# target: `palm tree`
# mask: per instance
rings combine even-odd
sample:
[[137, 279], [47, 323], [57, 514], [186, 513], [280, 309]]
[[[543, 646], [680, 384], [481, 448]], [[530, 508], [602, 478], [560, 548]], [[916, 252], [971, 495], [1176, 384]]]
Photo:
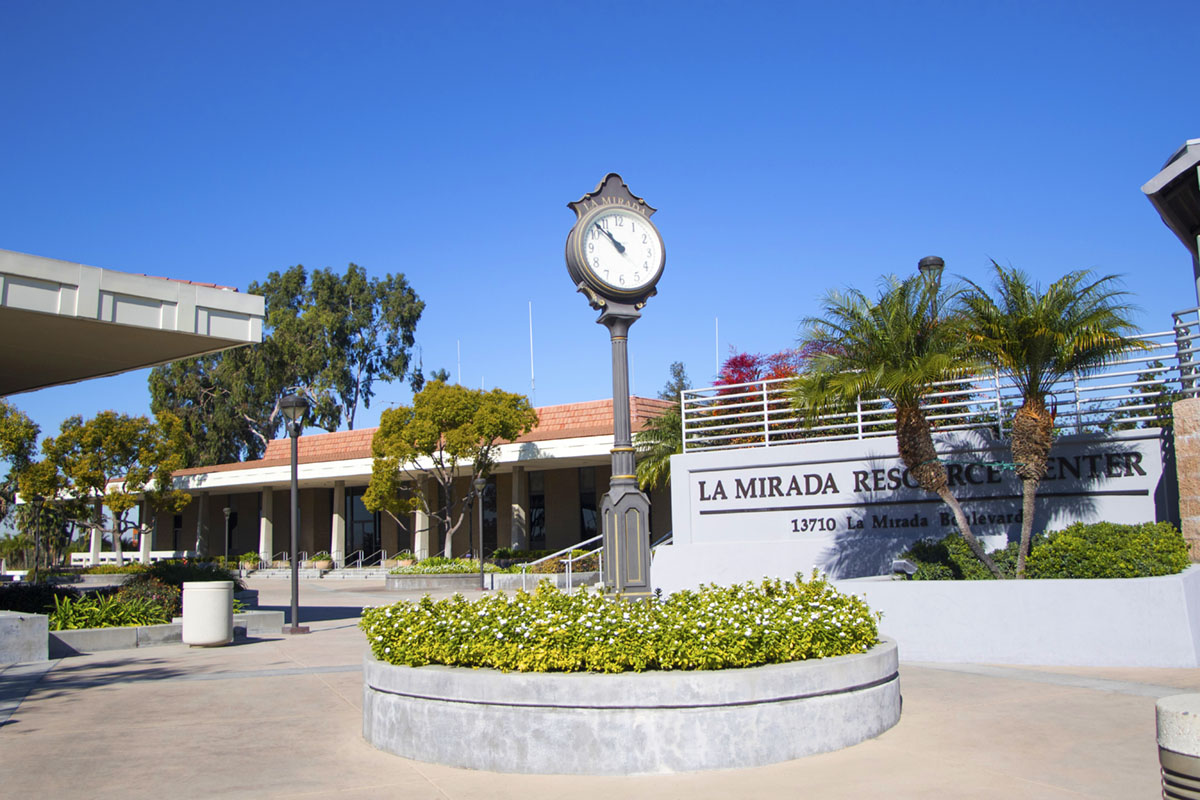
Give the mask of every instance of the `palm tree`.
[[1090, 374], [1128, 350], [1147, 346], [1144, 341], [1127, 335], [1135, 329], [1128, 316], [1134, 309], [1123, 300], [1127, 293], [1116, 288], [1117, 276], [1097, 277], [1085, 270], [1071, 272], [1049, 285], [1044, 292], [1021, 270], [1003, 267], [994, 261], [996, 298], [968, 280], [970, 290], [960, 298], [970, 350], [978, 360], [1008, 375], [1023, 396], [1013, 422], [1011, 449], [1016, 472], [1022, 483], [1022, 525], [1016, 576], [1023, 579], [1031, 539], [1036, 493], [1047, 466], [1055, 421], [1046, 399], [1055, 383], [1073, 373]]
[[634, 443], [638, 453], [636, 472], [640, 488], [647, 491], [664, 483], [670, 484], [670, 456], [683, 452], [681, 415], [678, 405], [649, 420], [643, 429], [634, 435]]
[[927, 419], [921, 405], [933, 383], [962, 376], [968, 369], [962, 357], [962, 337], [952, 319], [939, 318], [937, 310], [946, 308], [951, 297], [942, 292], [938, 278], [915, 276], [905, 279], [886, 277], [877, 302], [857, 290], [829, 293], [823, 301], [824, 317], [807, 319], [802, 345], [816, 354], [795, 384], [795, 405], [810, 421], [833, 408], [851, 406], [858, 397], [886, 397], [895, 407], [897, 419], [897, 445], [901, 459], [919, 486], [941, 498], [951, 509], [961, 533], [975, 556], [998, 578], [1002, 575], [972, 532], [960, 504], [950, 490], [947, 472], [935, 449]]

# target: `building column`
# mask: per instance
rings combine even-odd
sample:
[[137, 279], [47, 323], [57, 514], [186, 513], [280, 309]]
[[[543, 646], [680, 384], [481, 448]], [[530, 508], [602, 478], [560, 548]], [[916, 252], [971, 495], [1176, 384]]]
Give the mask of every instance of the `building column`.
[[269, 565], [273, 557], [273, 489], [269, 486], [264, 486], [261, 492], [260, 526], [259, 543], [259, 559]]
[[[430, 554], [430, 525], [431, 521], [429, 515], [422, 510], [418, 509], [414, 512], [413, 545], [414, 555], [417, 560], [428, 558]], [[428, 485], [424, 488], [428, 490]]]
[[140, 506], [139, 529], [139, 540], [140, 560], [143, 565], [149, 565], [153, 541], [153, 532], [155, 520], [147, 502], [143, 501]]
[[511, 518], [510, 547], [515, 550], [527, 550], [529, 546], [528, 507], [528, 476], [523, 466], [514, 466], [512, 474], [511, 507]]
[[101, 527], [103, 519], [103, 504], [101, 500], [96, 500], [94, 505], [95, 517], [97, 521], [97, 527], [94, 527], [91, 532], [90, 551], [90, 562], [92, 566], [98, 566], [100, 563], [100, 557], [102, 546], [102, 531]]
[[342, 567], [346, 548], [345, 481], [336, 481], [334, 485], [331, 534], [331, 554], [335, 567]]
[[203, 558], [208, 552], [209, 515], [209, 496], [208, 492], [202, 492], [198, 499], [198, 508], [195, 545], [194, 552], [197, 558]]
[[1179, 494], [1179, 510], [1181, 531], [1188, 546], [1191, 560], [1200, 562], [1200, 398], [1189, 398], [1173, 403], [1176, 471]]

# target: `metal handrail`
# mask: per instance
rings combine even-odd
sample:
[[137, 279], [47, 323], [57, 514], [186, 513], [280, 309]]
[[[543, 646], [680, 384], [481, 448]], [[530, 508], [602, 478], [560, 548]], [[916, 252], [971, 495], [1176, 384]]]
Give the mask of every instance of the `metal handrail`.
[[[600, 547], [586, 552], [571, 558], [564, 558], [563, 560], [566, 566], [566, 590], [569, 594], [572, 589], [572, 582], [573, 566], [574, 562], [582, 559], [591, 557], [593, 554], [597, 555], [599, 564], [602, 568], [603, 546]], [[595, 538], [603, 538], [601, 535]]]
[[563, 549], [541, 558], [521, 565], [522, 583], [522, 590], [526, 589], [526, 582], [527, 568], [550, 560], [570, 552], [571, 550], [578, 549], [583, 545], [589, 544], [601, 540], [604, 536], [601, 534], [569, 546]]

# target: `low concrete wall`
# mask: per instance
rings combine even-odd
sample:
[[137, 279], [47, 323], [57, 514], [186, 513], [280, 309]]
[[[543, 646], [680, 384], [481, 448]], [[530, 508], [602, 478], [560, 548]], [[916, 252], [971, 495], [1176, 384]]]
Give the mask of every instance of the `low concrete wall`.
[[[455, 591], [478, 590], [480, 586], [479, 573], [436, 575], [386, 575], [385, 588], [390, 591]], [[509, 573], [484, 573], [484, 585], [487, 590], [515, 591], [522, 588], [522, 575]], [[531, 592], [541, 580], [549, 580], [561, 589], [566, 587], [566, 573], [540, 574], [531, 573], [525, 576], [525, 587]], [[596, 584], [599, 580], [599, 572], [577, 572], [572, 575], [572, 587]]]
[[603, 774], [625, 775], [759, 766], [846, 747], [883, 733], [900, 719], [900, 697], [896, 643], [887, 639], [866, 654], [745, 669], [602, 674], [586, 673], [514, 673], [435, 666], [413, 668], [383, 664], [368, 654], [364, 661], [363, 737], [375, 747], [408, 758], [465, 768], [516, 773]]
[[41, 614], [32, 614], [10, 611], [0, 611], [0, 664], [8, 664], [25, 662], [44, 661], [48, 659], [47, 637], [48, 627], [48, 616]]
[[907, 660], [939, 662], [1138, 667], [1200, 667], [1200, 566], [1194, 565], [1179, 575], [1132, 579], [989, 581], [899, 581], [883, 578], [842, 580], [834, 582], [839, 591], [864, 596], [871, 609], [884, 613], [879, 628], [898, 642]]
[[[165, 644], [182, 643], [182, 624], [178, 622], [157, 625], [54, 631], [47, 632], [49, 658], [59, 658], [95, 652], [143, 647]], [[250, 611], [232, 615], [235, 633], [240, 629], [243, 635], [270, 634], [279, 634], [284, 624], [284, 611]]]

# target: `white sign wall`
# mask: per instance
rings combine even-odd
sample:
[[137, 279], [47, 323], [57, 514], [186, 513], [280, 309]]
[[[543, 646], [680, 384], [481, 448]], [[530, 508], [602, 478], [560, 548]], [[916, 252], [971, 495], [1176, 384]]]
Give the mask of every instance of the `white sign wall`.
[[[837, 578], [888, 574], [892, 559], [918, 538], [944, 536], [955, 528], [950, 508], [937, 497], [919, 488], [903, 466], [891, 437], [678, 455], [672, 458], [672, 506], [674, 545], [657, 549], [653, 569], [654, 585], [667, 591], [712, 582], [723, 583], [772, 576], [787, 577], [817, 567]], [[1076, 520], [1138, 523], [1173, 517], [1171, 490], [1165, 481], [1161, 439], [1156, 428], [1106, 435], [1063, 436], [1055, 441], [1047, 474], [1038, 491], [1034, 531], [1061, 529]], [[993, 440], [983, 430], [937, 436], [938, 451], [947, 467], [952, 491], [958, 498], [975, 533], [993, 548], [1019, 536], [1021, 522], [1021, 486], [1010, 466], [1007, 442]]]

